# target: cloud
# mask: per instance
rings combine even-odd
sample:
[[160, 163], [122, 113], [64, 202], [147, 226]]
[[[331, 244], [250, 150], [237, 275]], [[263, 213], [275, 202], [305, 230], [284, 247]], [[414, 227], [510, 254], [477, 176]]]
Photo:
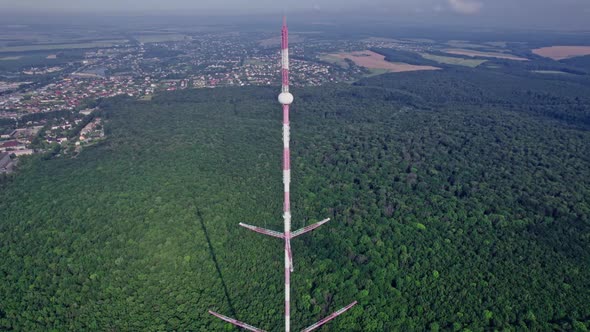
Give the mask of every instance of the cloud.
[[479, 13], [483, 7], [483, 3], [478, 1], [470, 0], [448, 0], [449, 4], [454, 11], [463, 14], [470, 15]]

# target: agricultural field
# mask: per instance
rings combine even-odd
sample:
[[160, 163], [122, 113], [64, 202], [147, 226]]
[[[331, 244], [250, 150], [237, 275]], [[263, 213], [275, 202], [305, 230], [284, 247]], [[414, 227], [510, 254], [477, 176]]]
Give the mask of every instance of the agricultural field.
[[183, 34], [154, 34], [152, 35], [138, 35], [134, 36], [139, 42], [144, 43], [155, 43], [160, 42], [179, 41], [184, 40], [187, 36]]
[[504, 48], [508, 47], [507, 46], [507, 42], [501, 41], [498, 41], [494, 42], [486, 42], [483, 44], [488, 45], [495, 47]]
[[419, 53], [423, 58], [434, 61], [444, 64], [456, 65], [474, 68], [484, 63], [488, 60], [478, 59], [469, 59], [453, 57], [442, 56], [426, 53]]
[[406, 72], [413, 71], [434, 70], [438, 70], [442, 68], [431, 66], [427, 66], [413, 65], [405, 63], [390, 62], [385, 60], [385, 56], [372, 51], [364, 50], [366, 51], [360, 51], [334, 54], [330, 54], [329, 57], [324, 57], [324, 59], [328, 61], [335, 58], [344, 63], [344, 59], [348, 59], [352, 61], [357, 65], [363, 67], [373, 70], [378, 69], [385, 70], [385, 72]]
[[120, 39], [118, 40], [109, 40], [90, 42], [85, 43], [57, 44], [44, 44], [32, 45], [14, 46], [10, 46], [0, 47], [0, 53], [26, 52], [33, 51], [59, 50], [66, 49], [73, 49], [96, 48], [105, 48], [127, 43], [129, 41], [124, 39]]
[[553, 59], [554, 60], [561, 60], [569, 58], [581, 56], [590, 55], [590, 46], [551, 46], [541, 48], [533, 49], [532, 52], [537, 55]]
[[399, 39], [392, 38], [378, 37], [370, 37], [363, 40], [365, 42], [381, 42], [400, 43], [408, 43], [408, 41]]
[[461, 55], [473, 57], [477, 57], [498, 58], [511, 60], [522, 61], [528, 61], [528, 59], [510, 54], [505, 53], [489, 52], [483, 52], [471, 50], [463, 49], [444, 49], [443, 52], [451, 54]]
[[423, 38], [404, 38], [404, 40], [410, 41], [412, 42], [423, 43], [432, 44], [430, 43], [435, 43], [435, 41], [431, 39]]
[[460, 40], [451, 40], [445, 43], [446, 44], [454, 48], [459, 48], [478, 49], [486, 49], [491, 47], [489, 46], [472, 43], [472, 42]]
[[385, 74], [391, 72], [387, 69], [383, 69], [373, 68], [374, 69], [369, 69], [369, 74], [364, 75], [364, 77], [370, 77]]
[[349, 64], [345, 61], [345, 58], [340, 57], [335, 54], [324, 54], [319, 56], [319, 59], [322, 61], [337, 65], [343, 68], [347, 69], [349, 68]]
[[22, 58], [22, 56], [10, 56], [6, 57], [0, 57], [0, 61], [7, 61], [14, 60], [18, 60]]
[[571, 74], [566, 72], [555, 70], [533, 70], [532, 73], [543, 74], [548, 74], [565, 75], [571, 75]]

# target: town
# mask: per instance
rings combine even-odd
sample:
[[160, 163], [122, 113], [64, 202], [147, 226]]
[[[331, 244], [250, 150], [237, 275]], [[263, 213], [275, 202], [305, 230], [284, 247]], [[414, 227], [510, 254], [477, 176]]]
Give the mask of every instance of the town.
[[[257, 85], [280, 85], [279, 37], [271, 33], [242, 33], [219, 31], [194, 34], [172, 34], [142, 35], [93, 48], [47, 51], [31, 56], [0, 52], [0, 144], [4, 162], [0, 172], [12, 172], [19, 156], [56, 151], [55, 146], [60, 145], [62, 153], [76, 153], [88, 142], [79, 124], [89, 118], [94, 121], [92, 113], [100, 99], [123, 95], [148, 101], [158, 92], [175, 90]], [[328, 83], [351, 82], [372, 73], [351, 61], [334, 62], [323, 55], [329, 52], [355, 51], [378, 47], [423, 51], [428, 44], [375, 38], [359, 40], [327, 40], [303, 34], [294, 34], [291, 39], [291, 84], [295, 87], [316, 86]], [[94, 134], [89, 137], [100, 138], [104, 136]], [[14, 63], [12, 67], [1, 64]], [[6, 153], [12, 162], [7, 162]]]

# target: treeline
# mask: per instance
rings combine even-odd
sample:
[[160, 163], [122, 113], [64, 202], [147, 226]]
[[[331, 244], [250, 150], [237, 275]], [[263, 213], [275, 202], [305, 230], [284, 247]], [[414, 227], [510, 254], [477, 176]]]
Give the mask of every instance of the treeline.
[[22, 116], [20, 120], [22, 123], [26, 123], [30, 121], [37, 122], [43, 120], [50, 120], [63, 118], [64, 119], [74, 120], [76, 116], [72, 111], [64, 110], [60, 110], [56, 111], [46, 112], [33, 113], [27, 114]]
[[575, 124], [586, 126], [590, 125], [590, 85], [566, 79], [546, 79], [488, 70], [477, 70], [458, 68], [449, 68], [444, 71], [430, 71], [409, 73], [402, 75], [391, 74], [378, 76], [362, 80], [356, 84], [360, 86], [377, 86], [392, 91], [411, 93], [417, 95], [429, 105], [433, 106], [444, 105], [448, 107], [483, 107], [490, 105], [521, 112], [540, 114]]
[[377, 53], [384, 55], [386, 61], [395, 62], [402, 62], [414, 65], [426, 65], [440, 67], [447, 67], [447, 65], [434, 61], [424, 58], [419, 54], [414, 52], [398, 50], [393, 49], [389, 48], [372, 48], [371, 50]]
[[0, 120], [0, 134], [5, 135], [3, 134], [8, 134], [13, 130], [16, 128], [16, 121], [13, 119], [7, 118], [3, 118], [1, 119]]
[[584, 56], [576, 57], [568, 59], [561, 60], [562, 63], [573, 66], [579, 68], [583, 68], [586, 72], [586, 73], [590, 74], [590, 55], [586, 56]]

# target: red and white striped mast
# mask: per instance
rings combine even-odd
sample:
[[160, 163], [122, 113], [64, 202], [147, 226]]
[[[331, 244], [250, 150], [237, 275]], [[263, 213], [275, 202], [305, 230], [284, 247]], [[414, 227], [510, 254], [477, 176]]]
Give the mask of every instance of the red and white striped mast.
[[[289, 91], [289, 69], [288, 30], [284, 16], [281, 34], [281, 63], [282, 83], [281, 92], [278, 97], [278, 101], [282, 104], [283, 114], [283, 172], [284, 194], [283, 214], [284, 224], [284, 232], [282, 233], [242, 223], [240, 225], [253, 231], [263, 234], [283, 239], [284, 243], [285, 305], [285, 332], [290, 332], [290, 275], [293, 270], [293, 262], [291, 248], [291, 239], [315, 229], [329, 221], [329, 218], [305, 227], [293, 232], [291, 230], [290, 189], [291, 176], [290, 169], [290, 136], [289, 105], [293, 102], [294, 98]], [[345, 312], [358, 303], [355, 300], [354, 302], [319, 321], [305, 329], [301, 332], [310, 332], [316, 329]], [[209, 310], [209, 313], [227, 322], [247, 330], [257, 332], [266, 332], [250, 325], [225, 316]]]

